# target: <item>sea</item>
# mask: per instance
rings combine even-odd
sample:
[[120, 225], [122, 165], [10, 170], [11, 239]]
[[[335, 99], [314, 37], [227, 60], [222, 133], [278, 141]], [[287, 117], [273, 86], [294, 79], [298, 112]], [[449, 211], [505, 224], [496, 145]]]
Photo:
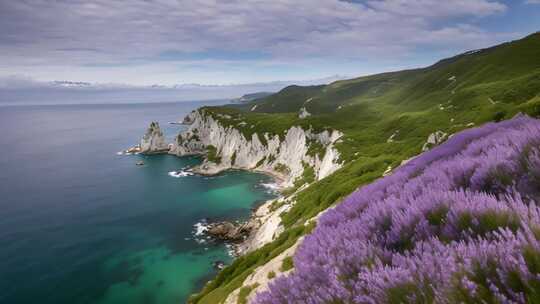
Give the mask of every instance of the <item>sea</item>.
[[[74, 304], [78, 303], [107, 304], [156, 304], [185, 303], [189, 295], [197, 291], [216, 274], [215, 262], [231, 263], [232, 259], [225, 244], [212, 241], [200, 233], [207, 222], [223, 220], [246, 220], [252, 208], [276, 196], [271, 187], [272, 179], [264, 175], [242, 171], [228, 171], [213, 177], [190, 175], [184, 170], [201, 162], [199, 157], [191, 157], [127, 155], [119, 152], [138, 143], [151, 121], [158, 121], [169, 141], [187, 126], [168, 123], [181, 120], [189, 112], [201, 106], [222, 104], [224, 101], [188, 102], [132, 104], [41, 105], [0, 106], [0, 304]], [[142, 159], [144, 166], [135, 165]]]

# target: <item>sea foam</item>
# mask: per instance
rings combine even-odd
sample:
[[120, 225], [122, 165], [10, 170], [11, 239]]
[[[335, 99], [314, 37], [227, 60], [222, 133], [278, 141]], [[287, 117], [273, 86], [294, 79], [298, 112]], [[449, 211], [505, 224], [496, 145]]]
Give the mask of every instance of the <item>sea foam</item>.
[[178, 178], [187, 176], [191, 176], [195, 174], [191, 172], [186, 170], [181, 169], [181, 170], [176, 171], [172, 171], [168, 172], [168, 175], [172, 177]]
[[260, 185], [266, 189], [268, 193], [273, 194], [278, 192], [280, 188], [278, 184], [276, 183], [261, 183]]

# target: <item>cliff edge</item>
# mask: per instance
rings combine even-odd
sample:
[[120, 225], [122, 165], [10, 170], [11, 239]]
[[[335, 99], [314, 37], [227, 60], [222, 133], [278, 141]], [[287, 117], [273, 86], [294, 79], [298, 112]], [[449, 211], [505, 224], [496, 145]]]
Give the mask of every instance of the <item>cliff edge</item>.
[[221, 119], [231, 120], [231, 117], [224, 114], [214, 113], [204, 108], [192, 112], [183, 120], [190, 122], [190, 127], [186, 131], [179, 134], [170, 149], [169, 153], [179, 156], [192, 155], [206, 155], [205, 159], [201, 165], [193, 169], [195, 173], [213, 175], [228, 169], [241, 169], [262, 172], [277, 177], [282, 188], [291, 187], [300, 183], [303, 178], [319, 180], [329, 175], [341, 167], [340, 154], [334, 146], [343, 134], [336, 130], [325, 130], [317, 133], [310, 129], [305, 130], [301, 127], [293, 126], [286, 130], [283, 134], [253, 133], [249, 136], [244, 130], [248, 130], [254, 126], [248, 126], [245, 122], [239, 121], [234, 125], [222, 123]]

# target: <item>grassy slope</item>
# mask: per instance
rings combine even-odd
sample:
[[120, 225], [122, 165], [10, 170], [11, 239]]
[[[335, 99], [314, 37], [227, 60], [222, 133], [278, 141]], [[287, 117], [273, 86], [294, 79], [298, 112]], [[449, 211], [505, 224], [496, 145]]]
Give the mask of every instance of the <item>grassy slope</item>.
[[[452, 134], [465, 128], [471, 123], [478, 125], [489, 121], [509, 118], [521, 111], [536, 116], [540, 116], [540, 34], [538, 33], [520, 40], [470, 54], [465, 54], [444, 60], [428, 68], [381, 74], [336, 82], [326, 86], [306, 87], [293, 86], [257, 102], [256, 113], [230, 108], [208, 108], [212, 113], [226, 113], [235, 119], [217, 118], [228, 124], [238, 127], [246, 134], [265, 131], [280, 134], [293, 124], [316, 129], [333, 128], [345, 133], [342, 143], [337, 144], [346, 166], [323, 180], [315, 183], [295, 196], [297, 204], [287, 213], [282, 215], [283, 222], [288, 231], [276, 241], [248, 255], [241, 257], [228, 267], [198, 295], [192, 298], [192, 303], [219, 303], [233, 290], [240, 286], [245, 277], [255, 269], [290, 246], [301, 235], [310, 230], [304, 227], [305, 221], [331, 206], [361, 185], [368, 183], [381, 176], [388, 166], [396, 167], [403, 160], [418, 154], [428, 135], [438, 129]], [[303, 105], [314, 115], [304, 120], [297, 119], [297, 112]], [[399, 129], [392, 143], [386, 140]], [[238, 126], [239, 121], [247, 122], [246, 126]], [[251, 109], [252, 103], [243, 109]]]

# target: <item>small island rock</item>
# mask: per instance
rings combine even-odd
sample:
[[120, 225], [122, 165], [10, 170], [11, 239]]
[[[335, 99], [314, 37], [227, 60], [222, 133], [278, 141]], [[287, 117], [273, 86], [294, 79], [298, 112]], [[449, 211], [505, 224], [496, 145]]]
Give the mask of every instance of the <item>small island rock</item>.
[[140, 153], [146, 154], [165, 153], [169, 152], [169, 147], [165, 140], [164, 134], [161, 130], [158, 122], [152, 122], [141, 140], [139, 147], [140, 147]]

